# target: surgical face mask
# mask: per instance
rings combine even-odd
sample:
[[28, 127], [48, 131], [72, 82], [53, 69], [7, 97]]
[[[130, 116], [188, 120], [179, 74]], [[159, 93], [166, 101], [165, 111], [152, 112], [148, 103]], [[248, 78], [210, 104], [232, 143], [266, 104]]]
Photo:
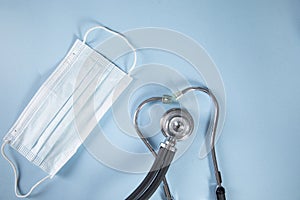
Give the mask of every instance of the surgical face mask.
[[[1, 150], [2, 155], [10, 164], [14, 170], [15, 178], [15, 192], [17, 197], [26, 197], [30, 195], [34, 188], [44, 181], [54, 176], [76, 152], [78, 148], [97, 124], [91, 122], [94, 114], [99, 121], [111, 106], [113, 102], [131, 82], [132, 78], [106, 58], [85, 44], [87, 37], [90, 32], [97, 29], [103, 29], [120, 37], [127, 43], [134, 53], [134, 60], [131, 70], [133, 69], [136, 63], [136, 51], [124, 36], [105, 27], [101, 26], [97, 26], [88, 30], [84, 37], [83, 41], [77, 40], [66, 56], [62, 61], [57, 68], [39, 89], [13, 126], [6, 135]], [[18, 188], [18, 174], [17, 169], [13, 162], [6, 155], [3, 148], [8, 144], [31, 162], [38, 166], [48, 174], [47, 176], [36, 183], [27, 194], [21, 195]], [[91, 105], [95, 108], [94, 113], [89, 109]], [[97, 96], [97, 102], [94, 102], [94, 96]], [[80, 130], [80, 137], [78, 131], [78, 130]]]

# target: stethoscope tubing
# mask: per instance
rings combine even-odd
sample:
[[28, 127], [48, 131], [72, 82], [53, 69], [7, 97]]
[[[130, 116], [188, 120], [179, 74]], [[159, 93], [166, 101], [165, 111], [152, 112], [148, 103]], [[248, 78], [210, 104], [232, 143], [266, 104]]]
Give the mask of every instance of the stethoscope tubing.
[[151, 184], [138, 200], [142, 200], [149, 199], [157, 189], [162, 181], [162, 180], [165, 176], [175, 155], [175, 152], [168, 150], [163, 167], [163, 168], [160, 169], [155, 178]]
[[176, 151], [172, 151], [163, 147], [160, 147], [159, 151], [151, 168], [148, 173], [144, 179], [140, 184], [126, 199], [127, 200], [134, 200], [147, 199], [151, 197], [151, 196], [156, 190], [162, 181], [163, 177], [164, 178], [173, 159]]

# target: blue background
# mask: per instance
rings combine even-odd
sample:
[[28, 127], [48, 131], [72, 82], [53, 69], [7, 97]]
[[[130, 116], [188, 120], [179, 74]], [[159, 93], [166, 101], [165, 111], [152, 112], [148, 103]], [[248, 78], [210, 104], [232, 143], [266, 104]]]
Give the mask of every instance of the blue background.
[[[83, 32], [97, 21], [121, 32], [136, 28], [153, 26], [173, 29], [192, 37], [204, 47], [213, 59], [219, 69], [225, 84], [227, 100], [227, 114], [225, 126], [217, 147], [228, 199], [236, 200], [265, 199], [300, 199], [299, 187], [300, 183], [299, 169], [300, 163], [299, 151], [300, 131], [299, 121], [300, 117], [300, 78], [300, 0], [288, 0], [214, 1], [210, 0], [186, 1], [157, 0], [141, 1], [102, 1], [96, 0], [78, 1], [66, 1], [0, 0], [0, 45], [1, 68], [0, 79], [0, 137], [4, 136], [39, 87], [67, 52], [76, 37], [82, 37]], [[33, 192], [32, 199], [121, 199], [128, 195], [144, 176], [144, 174], [129, 174], [110, 169], [93, 158], [84, 148], [80, 148], [79, 152], [73, 157], [54, 179], [45, 183]], [[202, 160], [195, 156], [199, 150], [198, 145], [193, 145], [174, 165], [168, 176], [172, 191], [178, 199], [214, 199], [213, 177], [206, 159]], [[22, 176], [20, 184], [22, 191], [28, 191], [29, 186], [45, 174], [16, 153], [8, 153], [19, 163]], [[16, 199], [13, 190], [13, 173], [7, 162], [1, 156], [0, 161], [0, 199]], [[152, 199], [160, 199], [161, 195], [157, 194]]]

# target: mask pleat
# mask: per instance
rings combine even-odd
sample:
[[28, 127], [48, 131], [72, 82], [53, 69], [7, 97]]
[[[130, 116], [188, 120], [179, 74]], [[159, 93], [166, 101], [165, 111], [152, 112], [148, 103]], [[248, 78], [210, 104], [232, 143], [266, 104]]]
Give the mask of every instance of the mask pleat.
[[[71, 81], [67, 81], [69, 80], [73, 80], [68, 76], [61, 82], [61, 87], [57, 87], [56, 89], [51, 91], [51, 92], [55, 94], [58, 102], [63, 102], [63, 103], [60, 107], [60, 108], [55, 111], [55, 115], [52, 118], [44, 127], [41, 134], [37, 139], [33, 146], [31, 148], [30, 146], [31, 150], [34, 154], [37, 154], [39, 149], [43, 146], [43, 144], [47, 142], [48, 139], [52, 133], [55, 128], [56, 124], [57, 124], [61, 121], [72, 106], [74, 92], [71, 91], [76, 91], [77, 88], [74, 89], [75, 85], [75, 80]], [[92, 67], [86, 67], [86, 73], [84, 73], [84, 76], [80, 77], [79, 82], [79, 86], [77, 87], [80, 87], [84, 81], [85, 80], [89, 77], [89, 74], [93, 74], [93, 70], [93, 66], [92, 63], [88, 63], [91, 64], [86, 66], [92, 66]], [[51, 112], [50, 108], [48, 108], [49, 112]], [[77, 77], [75, 76], [70, 76], [73, 77]]]
[[[72, 95], [73, 99], [69, 98], [68, 102], [61, 110], [59, 114], [62, 115], [63, 112], [65, 114], [62, 116], [58, 116], [53, 120], [51, 125], [47, 127], [46, 132], [42, 135], [45, 137], [39, 145], [34, 147], [32, 150], [40, 162], [47, 158], [49, 152], [58, 147], [56, 146], [51, 146], [47, 145], [43, 146], [44, 144], [63, 143], [63, 140], [58, 136], [63, 135], [68, 135], [67, 130], [70, 130], [67, 124], [71, 124], [76, 116], [74, 116], [74, 107], [81, 112], [82, 108], [86, 107], [87, 102], [93, 100], [92, 95], [93, 96], [96, 85], [98, 81], [98, 76], [102, 79], [99, 83], [103, 82], [111, 71], [112, 65], [107, 69], [103, 71], [101, 66], [108, 65], [98, 60], [94, 65], [93, 69], [89, 73], [82, 81], [76, 89], [75, 93]], [[45, 158], [40, 159], [39, 153], [45, 156]], [[80, 114], [86, 117], [88, 113]], [[89, 112], [94, 110], [92, 108]], [[78, 135], [77, 131], [75, 135]]]

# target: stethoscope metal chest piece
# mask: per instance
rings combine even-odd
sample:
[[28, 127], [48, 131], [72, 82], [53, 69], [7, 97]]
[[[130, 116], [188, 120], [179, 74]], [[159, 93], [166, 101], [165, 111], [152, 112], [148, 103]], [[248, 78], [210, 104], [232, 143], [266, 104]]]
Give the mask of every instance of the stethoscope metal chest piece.
[[188, 112], [187, 110], [178, 108], [172, 108], [165, 113], [161, 119], [160, 122], [162, 132], [166, 137], [170, 137], [175, 139], [178, 140], [183, 140], [185, 139], [192, 134], [194, 127], [194, 122], [192, 117]]

